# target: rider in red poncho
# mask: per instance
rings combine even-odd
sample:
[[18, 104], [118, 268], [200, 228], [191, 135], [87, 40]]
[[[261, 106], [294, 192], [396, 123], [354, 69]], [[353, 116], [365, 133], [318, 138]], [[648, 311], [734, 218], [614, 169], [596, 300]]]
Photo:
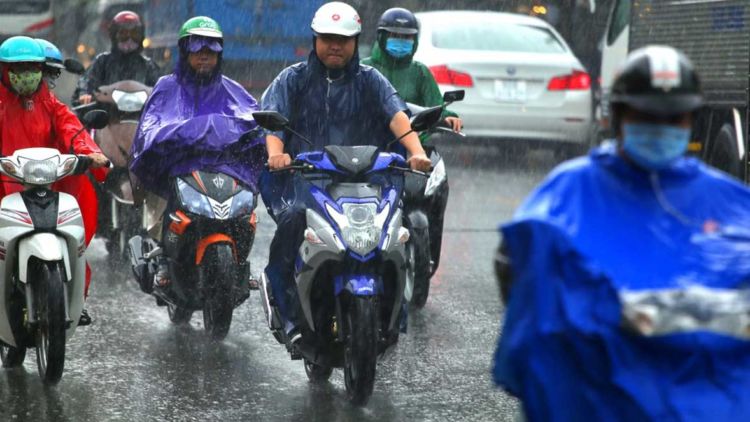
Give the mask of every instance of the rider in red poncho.
[[[26, 37], [11, 37], [0, 46], [0, 61], [2, 65], [2, 78], [0, 86], [0, 154], [4, 156], [10, 155], [18, 149], [34, 147], [56, 148], [63, 153], [72, 153], [88, 156], [93, 159], [92, 168], [97, 168], [95, 176], [99, 179], [108, 160], [85, 130], [72, 139], [82, 126], [76, 116], [62, 103], [56, 98], [42, 79], [42, 68], [45, 57], [42, 49], [33, 39]], [[78, 199], [84, 221], [87, 246], [96, 231], [97, 213], [97, 201], [94, 189], [86, 176], [70, 176], [53, 185], [54, 190], [71, 194]], [[2, 175], [0, 179], [0, 197], [23, 190], [22, 185]], [[86, 297], [90, 281], [90, 271], [87, 266], [86, 279]], [[86, 314], [81, 319], [91, 321]]]

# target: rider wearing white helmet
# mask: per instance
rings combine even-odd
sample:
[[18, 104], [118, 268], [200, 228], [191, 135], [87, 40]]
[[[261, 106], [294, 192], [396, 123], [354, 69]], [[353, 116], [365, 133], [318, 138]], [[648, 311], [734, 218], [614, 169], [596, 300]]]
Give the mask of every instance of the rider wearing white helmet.
[[[311, 147], [288, 130], [267, 134], [268, 165], [273, 170], [289, 166], [293, 156], [301, 152], [323, 149], [326, 145], [373, 145], [384, 148], [389, 141], [410, 131], [410, 122], [404, 111], [406, 106], [388, 80], [374, 68], [360, 64], [357, 52], [358, 40], [362, 25], [359, 15], [355, 9], [343, 2], [331, 2], [322, 6], [316, 13], [311, 24], [314, 48], [306, 62], [290, 66], [281, 72], [262, 96], [262, 110], [278, 112], [290, 119], [292, 129], [313, 141]], [[261, 188], [264, 201], [277, 224], [277, 230], [271, 245], [267, 274], [287, 323], [287, 337], [290, 344], [299, 338], [298, 302], [293, 282], [294, 261], [303, 236], [306, 204], [305, 189], [294, 189], [293, 179], [267, 174]], [[400, 142], [410, 155], [409, 164], [414, 169], [429, 170], [431, 163], [425, 154], [417, 135], [412, 132]], [[285, 198], [285, 193], [295, 191], [296, 195]]]

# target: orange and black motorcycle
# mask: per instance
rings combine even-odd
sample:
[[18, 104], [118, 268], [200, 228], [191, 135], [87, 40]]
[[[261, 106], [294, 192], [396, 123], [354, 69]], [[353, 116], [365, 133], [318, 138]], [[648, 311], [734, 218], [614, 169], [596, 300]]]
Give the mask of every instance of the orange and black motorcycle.
[[[211, 338], [221, 340], [226, 336], [231, 324], [233, 309], [245, 301], [249, 295], [250, 268], [247, 259], [253, 244], [256, 225], [255, 208], [257, 204], [257, 196], [228, 174], [195, 171], [191, 174], [174, 178], [171, 197], [168, 202], [161, 247], [152, 240], [136, 236], [129, 241], [133, 271], [138, 282], [157, 298], [157, 303], [167, 307], [170, 319], [175, 324], [188, 323], [194, 311], [203, 310], [204, 328]], [[152, 287], [153, 275], [162, 254], [168, 257], [170, 283], [163, 287]]]

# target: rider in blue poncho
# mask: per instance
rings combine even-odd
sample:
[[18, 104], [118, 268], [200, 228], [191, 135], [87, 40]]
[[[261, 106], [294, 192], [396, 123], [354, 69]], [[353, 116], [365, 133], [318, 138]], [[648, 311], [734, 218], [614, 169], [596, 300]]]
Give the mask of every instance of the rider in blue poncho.
[[[264, 139], [260, 136], [242, 140], [242, 135], [256, 128], [252, 113], [259, 109], [255, 100], [242, 86], [221, 74], [223, 36], [218, 24], [208, 17], [196, 17], [187, 21], [180, 30], [179, 39], [180, 57], [174, 73], [160, 78], [145, 106], [131, 151], [132, 159], [130, 169], [136, 180], [136, 189], [141, 188], [149, 192], [146, 197], [146, 207], [149, 218], [149, 234], [157, 240], [161, 237], [161, 219], [169, 192], [171, 178], [198, 170], [224, 173], [237, 179], [253, 191], [257, 191], [257, 183], [265, 162]], [[164, 275], [166, 271], [158, 271], [157, 279]]]
[[493, 371], [495, 382], [522, 400], [525, 416], [532, 421], [727, 421], [750, 420], [750, 401], [745, 397], [750, 388], [750, 189], [692, 158], [683, 157], [688, 145], [693, 112], [703, 105], [699, 80], [687, 58], [669, 47], [649, 47], [632, 52], [613, 86], [612, 103], [617, 145], [596, 149], [589, 155], [563, 164], [524, 202], [511, 223], [502, 227], [505, 257], [498, 269], [510, 298]]

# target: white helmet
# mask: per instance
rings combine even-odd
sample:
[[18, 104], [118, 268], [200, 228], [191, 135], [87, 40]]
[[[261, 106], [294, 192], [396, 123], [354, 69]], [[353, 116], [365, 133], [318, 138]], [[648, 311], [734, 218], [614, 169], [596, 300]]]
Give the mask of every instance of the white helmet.
[[311, 25], [312, 30], [317, 34], [331, 34], [349, 37], [355, 36], [361, 33], [362, 25], [358, 12], [351, 6], [342, 2], [331, 2], [323, 5], [316, 12]]

